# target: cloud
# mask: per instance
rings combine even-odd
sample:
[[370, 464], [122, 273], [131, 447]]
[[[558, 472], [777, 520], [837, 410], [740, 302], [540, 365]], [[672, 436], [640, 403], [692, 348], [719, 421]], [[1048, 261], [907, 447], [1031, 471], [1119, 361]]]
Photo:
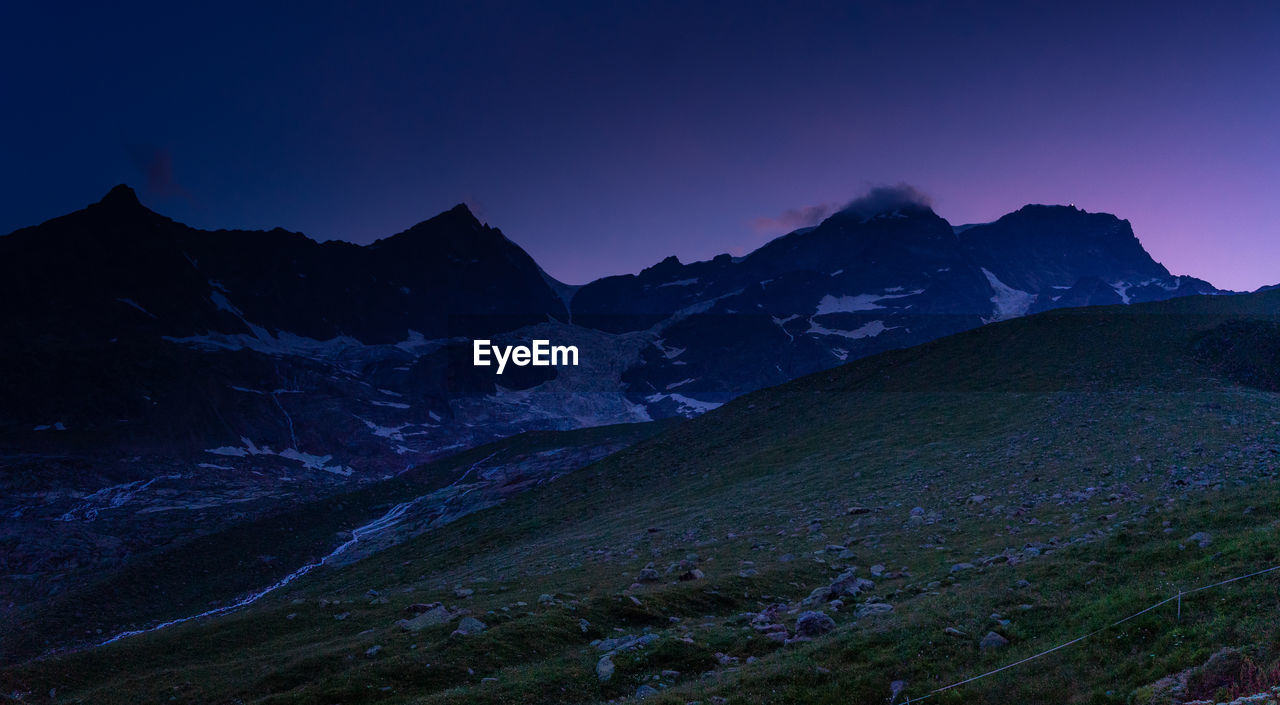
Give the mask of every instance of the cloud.
[[761, 217], [753, 219], [750, 224], [753, 231], [758, 234], [786, 233], [801, 228], [816, 225], [840, 209], [838, 203], [827, 203], [788, 209], [778, 216], [772, 217]]
[[128, 150], [135, 166], [144, 178], [144, 186], [147, 193], [160, 200], [177, 197], [193, 201], [191, 193], [176, 180], [172, 152], [166, 148], [144, 145], [130, 145]]
[[933, 200], [926, 194], [907, 183], [899, 183], [895, 185], [883, 185], [870, 188], [866, 194], [855, 199], [840, 209], [840, 212], [850, 213], [864, 218], [909, 207], [922, 208], [930, 208]]
[[843, 204], [834, 202], [790, 208], [776, 216], [755, 218], [749, 222], [755, 237], [749, 243], [729, 248], [729, 252], [736, 256], [744, 255], [760, 245], [764, 239], [788, 233], [798, 229], [817, 225], [827, 218], [837, 213], [848, 213], [864, 218], [909, 207], [931, 208], [932, 198], [907, 182], [894, 185], [881, 185], [870, 187], [865, 194]]

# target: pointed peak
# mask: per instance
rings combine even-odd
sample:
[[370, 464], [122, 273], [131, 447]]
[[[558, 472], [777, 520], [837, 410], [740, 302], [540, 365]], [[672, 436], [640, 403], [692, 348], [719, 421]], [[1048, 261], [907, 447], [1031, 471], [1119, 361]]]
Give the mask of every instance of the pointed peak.
[[459, 203], [454, 206], [419, 224], [431, 223], [436, 225], [447, 224], [454, 226], [463, 226], [473, 229], [478, 230], [484, 227], [484, 223], [478, 218], [467, 204]]
[[413, 246], [423, 246], [426, 242], [436, 246], [447, 244], [454, 246], [464, 243], [506, 241], [500, 230], [486, 226], [474, 214], [466, 204], [460, 203], [455, 206], [394, 235], [376, 241], [370, 246], [376, 246], [386, 243], [417, 243]]
[[142, 206], [135, 191], [126, 184], [118, 184], [111, 189], [97, 204], [114, 207], [122, 207], [141, 208]]

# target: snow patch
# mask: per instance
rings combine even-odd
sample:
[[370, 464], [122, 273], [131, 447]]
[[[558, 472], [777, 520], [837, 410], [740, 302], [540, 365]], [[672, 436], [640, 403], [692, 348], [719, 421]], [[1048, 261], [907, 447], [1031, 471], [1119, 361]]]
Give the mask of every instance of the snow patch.
[[893, 287], [888, 289], [882, 294], [874, 294], [842, 295], [838, 297], [826, 294], [819, 302], [814, 315], [824, 315], [834, 313], [857, 312], [886, 308], [877, 302], [907, 297], [923, 293], [923, 288], [902, 293], [890, 293], [904, 291], [903, 287]]
[[981, 269], [995, 293], [990, 300], [995, 306], [993, 318], [983, 320], [988, 323], [1005, 320], [1025, 315], [1036, 299], [1037, 295], [1010, 287], [1000, 281], [996, 275], [987, 269]]
[[697, 415], [721, 407], [721, 403], [701, 401], [677, 393], [655, 394], [645, 397], [648, 403], [657, 403], [666, 400], [675, 401], [680, 407], [680, 414], [688, 416]]
[[814, 322], [811, 317], [810, 327], [805, 334], [818, 335], [834, 335], [852, 339], [858, 339], [877, 336], [886, 331], [896, 328], [887, 326], [879, 320], [869, 322], [853, 330], [830, 329]]
[[259, 447], [251, 440], [246, 437], [240, 437], [244, 446], [225, 446], [205, 450], [205, 452], [216, 455], [234, 457], [244, 457], [264, 455], [269, 456], [275, 456], [301, 463], [307, 469], [320, 470], [344, 476], [350, 476], [355, 471], [340, 464], [330, 465], [331, 455], [322, 456], [305, 453], [292, 448], [279, 452], [272, 450], [269, 446]]

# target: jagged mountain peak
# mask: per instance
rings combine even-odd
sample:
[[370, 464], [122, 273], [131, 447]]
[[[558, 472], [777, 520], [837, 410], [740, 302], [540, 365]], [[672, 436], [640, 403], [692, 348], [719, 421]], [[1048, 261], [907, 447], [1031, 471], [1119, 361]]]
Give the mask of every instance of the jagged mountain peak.
[[141, 203], [134, 189], [126, 184], [121, 183], [111, 188], [96, 205], [114, 208], [144, 208]]
[[499, 230], [488, 226], [481, 222], [465, 204], [459, 203], [453, 207], [391, 236], [377, 240], [369, 246], [375, 248], [389, 245], [454, 249], [458, 248], [469, 249], [480, 243], [494, 244], [508, 242]]
[[125, 184], [118, 184], [109, 190], [101, 199], [82, 210], [67, 216], [85, 218], [89, 222], [100, 225], [135, 225], [143, 222], [162, 221], [170, 220], [151, 210], [142, 203], [134, 189]]

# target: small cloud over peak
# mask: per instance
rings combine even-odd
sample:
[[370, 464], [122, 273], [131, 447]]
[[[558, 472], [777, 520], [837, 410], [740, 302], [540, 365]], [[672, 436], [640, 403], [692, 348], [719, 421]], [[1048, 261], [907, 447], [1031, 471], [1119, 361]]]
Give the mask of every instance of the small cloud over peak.
[[765, 239], [789, 233], [799, 229], [818, 225], [829, 217], [838, 213], [848, 213], [865, 219], [876, 215], [906, 208], [932, 208], [932, 198], [907, 182], [894, 185], [881, 185], [870, 187], [865, 194], [846, 203], [832, 202], [790, 208], [775, 216], [754, 218], [749, 223], [755, 237], [751, 242], [729, 248], [729, 252], [736, 256], [744, 255], [763, 243]]
[[825, 203], [787, 209], [777, 216], [756, 218], [751, 221], [751, 229], [758, 234], [787, 233], [797, 229], [816, 225], [840, 209], [839, 203]]
[[172, 151], [167, 148], [148, 145], [129, 145], [128, 150], [137, 170], [144, 178], [143, 187], [145, 193], [159, 201], [165, 201], [176, 197], [191, 202], [195, 200], [190, 192], [176, 178]]
[[895, 185], [884, 185], [871, 187], [866, 194], [855, 199], [838, 210], [865, 218], [906, 208], [932, 208], [932, 200], [929, 196], [908, 183], [899, 183]]

